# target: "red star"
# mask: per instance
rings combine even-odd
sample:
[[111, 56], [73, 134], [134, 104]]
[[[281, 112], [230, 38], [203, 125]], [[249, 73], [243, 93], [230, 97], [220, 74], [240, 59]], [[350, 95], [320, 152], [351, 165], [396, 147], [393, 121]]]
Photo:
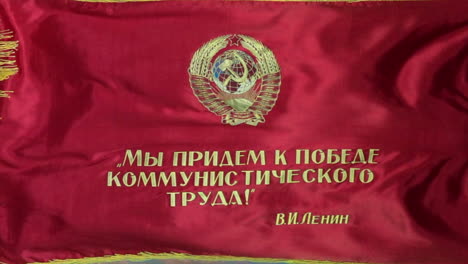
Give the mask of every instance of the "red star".
[[233, 35], [231, 36], [227, 39], [229, 43], [229, 46], [240, 46], [240, 41], [243, 39], [241, 38], [237, 35]]

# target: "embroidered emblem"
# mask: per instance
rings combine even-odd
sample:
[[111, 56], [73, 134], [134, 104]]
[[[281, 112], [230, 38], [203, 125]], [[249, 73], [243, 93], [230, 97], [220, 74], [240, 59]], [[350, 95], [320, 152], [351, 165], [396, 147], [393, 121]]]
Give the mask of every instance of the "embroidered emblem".
[[190, 83], [195, 95], [206, 108], [215, 114], [222, 117], [222, 123], [232, 125], [246, 124], [254, 126], [265, 122], [264, 116], [268, 114], [275, 104], [280, 90], [281, 80], [280, 68], [272, 51], [266, 47], [260, 42], [248, 36], [242, 35], [226, 35], [214, 39], [208, 42], [195, 52], [189, 69]]

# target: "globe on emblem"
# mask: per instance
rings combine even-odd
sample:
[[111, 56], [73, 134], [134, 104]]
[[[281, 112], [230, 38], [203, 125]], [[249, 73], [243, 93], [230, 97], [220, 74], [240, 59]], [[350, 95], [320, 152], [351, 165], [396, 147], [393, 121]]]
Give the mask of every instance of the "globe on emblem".
[[190, 84], [194, 93], [201, 103], [210, 111], [217, 115], [222, 117], [222, 123], [233, 125], [247, 124], [254, 126], [265, 122], [264, 116], [268, 114], [276, 103], [280, 89], [281, 81], [281, 75], [280, 68], [272, 51], [259, 41], [251, 37], [238, 34], [231, 34], [215, 38], [202, 45], [194, 54], [189, 68]]
[[215, 59], [212, 69], [213, 79], [216, 85], [223, 91], [230, 94], [242, 94], [250, 90], [255, 85], [256, 79], [255, 75], [257, 71], [256, 64], [253, 58], [245, 52], [240, 50], [227, 50]]

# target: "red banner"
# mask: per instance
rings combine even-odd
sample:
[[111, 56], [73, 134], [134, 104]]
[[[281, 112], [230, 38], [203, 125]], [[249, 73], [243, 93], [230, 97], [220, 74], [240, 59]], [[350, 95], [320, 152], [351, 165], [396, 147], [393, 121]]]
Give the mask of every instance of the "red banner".
[[136, 3], [84, 2], [69, 0], [0, 0], [3, 36], [0, 45], [3, 70], [8, 72], [0, 86], [1, 125], [0, 131], [0, 262], [13, 263], [47, 262], [56, 259], [82, 259], [110, 255], [149, 252], [147, 260], [159, 253], [181, 253], [199, 256], [228, 256], [270, 259], [349, 261], [371, 263], [467, 263], [468, 231], [467, 219], [468, 191], [468, 1], [439, 1], [334, 3], [245, 1], [172, 1]]

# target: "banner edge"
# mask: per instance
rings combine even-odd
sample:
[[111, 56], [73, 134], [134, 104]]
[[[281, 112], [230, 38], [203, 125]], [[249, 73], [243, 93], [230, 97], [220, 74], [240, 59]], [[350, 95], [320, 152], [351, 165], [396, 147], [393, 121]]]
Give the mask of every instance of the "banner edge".
[[[279, 263], [300, 264], [372, 264], [366, 262], [329, 261], [325, 260], [313, 260], [270, 258], [241, 257], [237, 256], [211, 255], [196, 255], [180, 253], [160, 253], [142, 252], [137, 254], [121, 254], [109, 255], [98, 257], [89, 257], [70, 259], [56, 259], [45, 262], [31, 262], [27, 264], [85, 264], [106, 263], [114, 261], [131, 261], [133, 262], [138, 261], [161, 260], [182, 260], [205, 261], [209, 262], [216, 261], [246, 261], [256, 263], [266, 262], [269, 263]], [[378, 263], [371, 263], [376, 264]]]

